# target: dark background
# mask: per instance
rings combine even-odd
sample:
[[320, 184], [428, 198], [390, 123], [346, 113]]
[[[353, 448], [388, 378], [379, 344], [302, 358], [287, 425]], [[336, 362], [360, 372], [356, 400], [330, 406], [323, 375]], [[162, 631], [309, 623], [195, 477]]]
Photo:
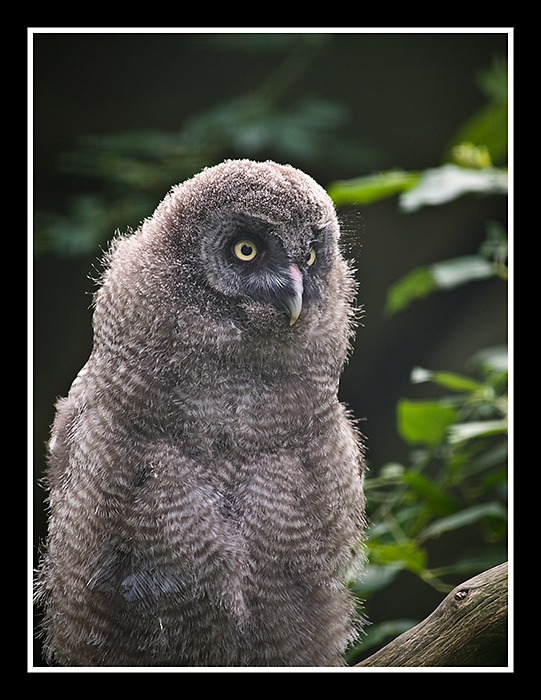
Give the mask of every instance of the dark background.
[[[387, 461], [407, 461], [408, 448], [395, 431], [395, 406], [399, 397], [417, 397], [421, 388], [410, 385], [409, 376], [413, 365], [466, 373], [465, 363], [477, 349], [507, 342], [506, 286], [497, 279], [475, 283], [413, 304], [404, 312], [387, 320], [382, 313], [387, 287], [413, 267], [479, 251], [488, 219], [507, 224], [505, 197], [463, 198], [441, 207], [427, 207], [414, 214], [401, 214], [395, 197], [368, 206], [339, 209], [351, 234], [360, 284], [358, 299], [365, 311], [353, 355], [343, 375], [341, 397], [362, 421], [362, 430], [367, 439], [369, 467], [373, 476]], [[277, 51], [247, 51], [231, 42], [222, 48], [203, 33], [51, 33], [30, 36], [33, 47], [33, 88], [34, 208], [64, 213], [73, 195], [98, 185], [60, 170], [59, 159], [81, 136], [112, 134], [137, 129], [179, 131], [188, 118], [221, 102], [257, 89], [284, 58]], [[440, 165], [445, 145], [462, 122], [487, 102], [476, 82], [476, 73], [507, 53], [507, 33], [467, 32], [419, 33], [336, 33], [329, 36], [322, 51], [283, 98], [285, 104], [301, 95], [317, 95], [345, 106], [349, 117], [339, 131], [364, 147], [365, 156], [343, 165], [323, 158], [309, 162], [286, 158], [326, 186], [333, 181], [391, 168], [420, 169]], [[63, 396], [90, 353], [92, 339], [90, 302], [95, 286], [90, 279], [101, 253], [98, 245], [87, 254], [72, 257], [48, 251], [35, 258], [33, 271], [34, 439], [34, 478], [43, 475], [45, 447], [57, 397]], [[370, 602], [369, 617], [374, 622], [398, 617], [419, 619], [429, 614], [444, 596], [404, 571], [390, 588]], [[37, 544], [45, 535], [44, 492], [36, 486], [34, 501], [34, 527]], [[271, 150], [256, 154], [257, 159], [286, 160]], [[252, 156], [232, 150], [223, 157]], [[440, 547], [458, 546], [451, 541]], [[438, 566], [438, 550], [432, 553]]]

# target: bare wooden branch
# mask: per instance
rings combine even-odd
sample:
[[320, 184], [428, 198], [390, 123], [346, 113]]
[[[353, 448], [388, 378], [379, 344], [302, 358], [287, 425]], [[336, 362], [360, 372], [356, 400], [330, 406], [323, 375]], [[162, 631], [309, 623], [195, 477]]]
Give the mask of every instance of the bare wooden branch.
[[362, 667], [467, 667], [506, 666], [507, 659], [508, 564], [504, 563], [480, 574], [453, 589], [433, 613], [420, 623], [401, 635], [370, 657], [356, 665]]

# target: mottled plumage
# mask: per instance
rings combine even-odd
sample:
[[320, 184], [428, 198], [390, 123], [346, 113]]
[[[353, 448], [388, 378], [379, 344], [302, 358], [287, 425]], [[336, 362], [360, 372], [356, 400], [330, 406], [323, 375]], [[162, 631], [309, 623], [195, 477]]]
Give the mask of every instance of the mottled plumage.
[[46, 611], [44, 633], [51, 662], [71, 666], [340, 666], [344, 649], [356, 634], [354, 603], [343, 582], [363, 533], [362, 458], [357, 434], [337, 396], [338, 381], [348, 350], [352, 326], [353, 276], [338, 247], [339, 227], [331, 200], [311, 178], [290, 166], [229, 160], [173, 188], [154, 213], [134, 234], [116, 239], [106, 260], [106, 271], [95, 299], [93, 351], [67, 396], [58, 403], [49, 454], [50, 520], [46, 552], [39, 575], [38, 596]]

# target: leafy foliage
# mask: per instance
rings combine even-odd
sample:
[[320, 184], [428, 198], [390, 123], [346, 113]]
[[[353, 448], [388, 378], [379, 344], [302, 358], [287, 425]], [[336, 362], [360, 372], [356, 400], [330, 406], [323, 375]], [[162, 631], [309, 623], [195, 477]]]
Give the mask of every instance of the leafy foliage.
[[[418, 367], [412, 369], [412, 383], [430, 382], [452, 392], [437, 400], [400, 400], [397, 407], [397, 430], [412, 449], [410, 464], [391, 463], [383, 466], [378, 475], [367, 479], [365, 484], [370, 522], [367, 550], [368, 568], [362, 579], [351, 581], [352, 589], [363, 601], [392, 583], [400, 571], [408, 570], [444, 594], [454, 586], [445, 582], [445, 577], [455, 574], [472, 575], [506, 560], [507, 507], [507, 383], [506, 348], [486, 349], [474, 359], [481, 379], [449, 372], [434, 372]], [[428, 544], [447, 533], [470, 527], [479, 528], [485, 547], [464, 547], [455, 560], [437, 568], [431, 567]], [[362, 651], [381, 642], [382, 630], [398, 634], [404, 631], [404, 621], [390, 620], [378, 625], [362, 643]], [[347, 657], [352, 664], [356, 661], [359, 649], [353, 649]]]
[[428, 266], [416, 267], [388, 288], [385, 311], [391, 315], [406, 308], [415, 299], [421, 299], [436, 291], [442, 291], [449, 290], [472, 281], [486, 279], [497, 276], [507, 279], [507, 268], [502, 259], [502, 250], [505, 250], [505, 259], [507, 254], [507, 245], [506, 234], [497, 223], [492, 222], [489, 227], [488, 236], [493, 238], [498, 237], [500, 245], [495, 248], [491, 245], [488, 239], [484, 242], [478, 255], [470, 255], [437, 262]]
[[[374, 174], [353, 180], [336, 182], [329, 186], [328, 192], [337, 204], [353, 204], [373, 202], [400, 192], [400, 206], [404, 212], [413, 212], [424, 206], [442, 204], [468, 193], [487, 194], [498, 193], [503, 194], [507, 193], [507, 171], [488, 165], [478, 169], [469, 168], [455, 163], [447, 163], [435, 168], [431, 168], [421, 172], [410, 172], [395, 170]], [[471, 144], [463, 143], [455, 153], [457, 158], [464, 158], [463, 152], [480, 151]]]
[[[472, 575], [506, 560], [507, 507], [508, 358], [505, 346], [481, 349], [470, 361], [471, 375], [413, 367], [411, 374], [412, 384], [429, 383], [443, 392], [437, 399], [399, 399], [396, 411], [398, 433], [411, 449], [409, 464], [393, 463], [383, 465], [376, 476], [368, 478], [365, 485], [370, 521], [367, 550], [368, 567], [363, 579], [350, 581], [353, 589], [363, 601], [393, 582], [400, 571], [408, 570], [444, 594], [452, 588], [444, 579], [453, 574]], [[492, 72], [484, 72], [483, 79], [493, 92], [493, 100], [457, 132], [460, 142], [445, 149], [457, 161], [419, 173], [394, 171], [334, 184], [329, 188], [337, 203], [374, 201], [398, 193], [400, 210], [412, 213], [422, 206], [442, 204], [466, 193], [507, 193], [507, 170], [493, 167], [492, 147], [499, 161], [503, 159], [503, 145], [507, 143], [507, 100], [505, 72], [498, 63]], [[436, 291], [444, 291], [470, 282], [495, 277], [507, 280], [507, 235], [497, 223], [488, 222], [486, 239], [478, 254], [438, 262], [414, 269], [391, 286], [387, 293], [386, 311], [389, 316]], [[436, 568], [430, 566], [430, 543], [450, 532], [475, 527], [484, 545], [469, 549], [465, 546], [455, 560]], [[362, 643], [362, 652], [403, 631], [417, 621], [391, 620], [372, 627]], [[360, 648], [355, 648], [348, 654], [348, 663], [356, 663]]]

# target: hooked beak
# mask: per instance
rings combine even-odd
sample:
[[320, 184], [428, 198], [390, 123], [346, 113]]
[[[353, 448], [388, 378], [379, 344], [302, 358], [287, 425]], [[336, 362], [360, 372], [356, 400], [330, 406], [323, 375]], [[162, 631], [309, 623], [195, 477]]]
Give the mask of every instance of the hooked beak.
[[285, 298], [284, 300], [290, 319], [290, 325], [293, 325], [299, 317], [302, 309], [303, 283], [302, 274], [297, 266], [291, 263], [288, 268], [292, 284], [292, 293]]

